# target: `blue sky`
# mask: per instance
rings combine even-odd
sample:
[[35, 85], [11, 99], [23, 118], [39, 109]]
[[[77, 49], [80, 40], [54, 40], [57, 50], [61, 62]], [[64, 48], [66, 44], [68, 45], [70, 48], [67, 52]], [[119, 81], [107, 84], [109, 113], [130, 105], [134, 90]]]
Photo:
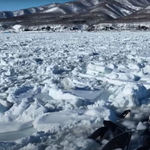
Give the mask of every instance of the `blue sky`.
[[12, 11], [26, 8], [39, 6], [52, 3], [56, 2], [61, 3], [67, 2], [70, 1], [74, 1], [72, 0], [0, 0], [0, 11]]

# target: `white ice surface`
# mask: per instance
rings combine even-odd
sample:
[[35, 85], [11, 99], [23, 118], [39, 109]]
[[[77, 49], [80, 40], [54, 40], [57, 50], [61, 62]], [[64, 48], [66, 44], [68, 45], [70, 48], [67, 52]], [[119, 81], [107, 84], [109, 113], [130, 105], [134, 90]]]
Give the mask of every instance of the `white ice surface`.
[[19, 32], [21, 27], [23, 27], [21, 25], [17, 24], [12, 27], [16, 32]]
[[143, 103], [143, 99], [146, 98], [147, 98], [148, 94], [146, 87], [141, 84], [136, 84], [128, 83], [126, 84], [118, 87], [118, 88], [114, 93], [114, 94], [109, 97], [109, 101], [113, 103], [111, 104], [114, 105], [116, 107], [133, 107], [138, 106]]
[[83, 111], [79, 110], [72, 110], [62, 111], [51, 113], [47, 113], [36, 118], [34, 122], [33, 121], [34, 128], [38, 129], [38, 131], [46, 131], [50, 130], [52, 132], [57, 131], [61, 128], [62, 130], [67, 128], [72, 127], [84, 125], [90, 125], [90, 124], [104, 119], [107, 120], [116, 120], [115, 114], [111, 111], [105, 107], [103, 106], [93, 106], [87, 110]]
[[32, 123], [33, 122], [26, 122], [22, 123], [24, 122], [21, 123], [13, 121], [9, 122], [1, 122], [0, 125], [0, 133], [11, 132], [22, 130], [29, 128], [33, 126]]
[[146, 128], [146, 126], [141, 122], [139, 122], [136, 129], [139, 130], [145, 130]]
[[[0, 141], [5, 141], [0, 143], [0, 149], [8, 149], [12, 150], [17, 149], [29, 149], [64, 150], [95, 150], [100, 149], [100, 145], [93, 141], [87, 138], [94, 130], [102, 126], [102, 121], [105, 119], [115, 121], [117, 120], [116, 110], [131, 109], [134, 121], [143, 118], [150, 113], [149, 109], [150, 103], [149, 99], [150, 93], [150, 70], [150, 52], [149, 48], [150, 40], [150, 32], [124, 32], [78, 33], [29, 33], [0, 33], [0, 104]], [[137, 123], [132, 120], [124, 120], [120, 123], [130, 129], [136, 130]]]

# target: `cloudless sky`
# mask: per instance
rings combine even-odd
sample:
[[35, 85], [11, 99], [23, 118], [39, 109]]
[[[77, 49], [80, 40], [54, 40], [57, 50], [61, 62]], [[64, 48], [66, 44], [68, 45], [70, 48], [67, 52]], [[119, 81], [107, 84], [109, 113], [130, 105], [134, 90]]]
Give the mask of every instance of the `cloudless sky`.
[[41, 6], [47, 4], [53, 3], [55, 2], [60, 3], [64, 3], [70, 1], [74, 1], [72, 0], [0, 0], [0, 11], [12, 11], [26, 8], [33, 7]]

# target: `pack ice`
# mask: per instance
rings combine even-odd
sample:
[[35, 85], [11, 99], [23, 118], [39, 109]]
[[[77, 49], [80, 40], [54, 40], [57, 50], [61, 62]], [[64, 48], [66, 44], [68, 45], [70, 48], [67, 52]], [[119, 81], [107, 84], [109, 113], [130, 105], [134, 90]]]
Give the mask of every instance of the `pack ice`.
[[150, 39], [150, 32], [131, 32], [123, 31], [121, 32], [109, 32], [89, 33], [85, 32], [79, 33], [38, 33], [34, 32], [22, 33], [0, 33], [0, 123], [0, 149], [21, 150], [64, 150], [94, 150], [101, 149], [101, 146], [94, 141], [87, 138], [93, 131], [102, 125], [103, 120], [110, 120], [114, 122], [118, 121], [118, 114], [126, 109], [132, 110], [133, 116], [133, 121], [119, 121], [125, 126], [134, 130], [140, 130], [146, 127], [135, 121], [142, 118], [150, 114], [149, 108], [150, 104], [149, 98], [150, 94], [149, 90], [150, 84], [150, 55], [149, 51]]

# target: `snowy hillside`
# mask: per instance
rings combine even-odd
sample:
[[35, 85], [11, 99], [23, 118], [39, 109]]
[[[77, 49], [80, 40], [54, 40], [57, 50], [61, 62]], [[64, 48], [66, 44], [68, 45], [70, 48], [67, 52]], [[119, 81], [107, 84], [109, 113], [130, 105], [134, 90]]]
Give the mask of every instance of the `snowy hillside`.
[[25, 9], [12, 12], [1, 12], [0, 14], [0, 18], [9, 18], [23, 15], [27, 15], [37, 13], [46, 13], [58, 15], [71, 14], [81, 14], [86, 12], [89, 13], [100, 12], [103, 17], [109, 16], [110, 18], [114, 18], [114, 19], [132, 14], [134, 12], [144, 8], [150, 5], [150, 1], [148, 0], [143, 1], [137, 0], [75, 0], [77, 1], [72, 1], [65, 3], [61, 4], [57, 3], [47, 5], [39, 7], [36, 7]]
[[0, 18], [10, 18], [19, 16], [28, 15], [41, 12], [47, 9], [49, 9], [56, 6], [58, 4], [56, 3], [51, 3], [53, 4], [37, 7], [33, 7], [25, 9], [13, 11], [6, 11], [0, 12]]
[[9, 28], [18, 23], [26, 27], [45, 25], [52, 25], [56, 24], [69, 26], [67, 25], [86, 25], [90, 27], [94, 25], [105, 23], [120, 23], [139, 22], [139, 24], [144, 21], [149, 22], [149, 16], [150, 12], [149, 10], [150, 4], [150, 0], [95, 0], [74, 0], [76, 1], [72, 1], [65, 3], [59, 4], [61, 3], [56, 3], [38, 7], [25, 9], [12, 12], [0, 12], [0, 24], [4, 25], [4, 29], [5, 29]]
[[[140, 146], [142, 137], [139, 130], [144, 130], [147, 125], [138, 122], [150, 114], [150, 98], [150, 84], [149, 80], [150, 72], [150, 53], [149, 49], [150, 39], [150, 32], [121, 32], [111, 32], [91, 33], [30, 33], [19, 33], [18, 34], [0, 33], [0, 49], [1, 53], [0, 58], [0, 133], [0, 149], [3, 150], [75, 150], [100, 150], [108, 141], [106, 140], [99, 144], [93, 140], [87, 137], [98, 128], [102, 126], [103, 120], [110, 120], [114, 122], [119, 122], [120, 125], [127, 128], [132, 132], [131, 144], [128, 150], [132, 150]], [[120, 119], [118, 115], [127, 109], [131, 109], [131, 119]], [[136, 144], [138, 139], [139, 145]]]

